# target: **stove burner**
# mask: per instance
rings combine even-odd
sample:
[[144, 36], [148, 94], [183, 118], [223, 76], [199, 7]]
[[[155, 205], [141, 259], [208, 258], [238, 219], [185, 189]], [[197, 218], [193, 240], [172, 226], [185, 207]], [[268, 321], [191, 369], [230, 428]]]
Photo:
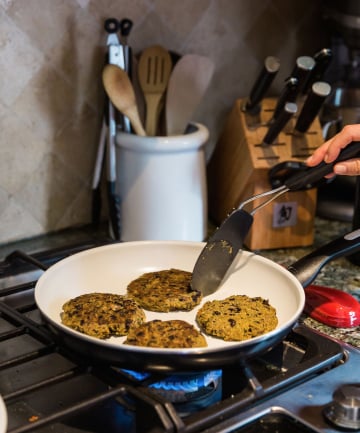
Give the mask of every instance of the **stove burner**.
[[154, 393], [161, 396], [175, 405], [182, 405], [181, 411], [182, 415], [187, 414], [206, 407], [210, 404], [220, 401], [222, 392], [222, 370], [214, 370], [198, 372], [191, 372], [171, 374], [166, 374], [159, 378], [157, 374], [152, 377], [152, 373], [132, 371], [134, 370], [121, 369], [122, 372], [134, 379], [141, 382], [146, 381], [148, 388]]

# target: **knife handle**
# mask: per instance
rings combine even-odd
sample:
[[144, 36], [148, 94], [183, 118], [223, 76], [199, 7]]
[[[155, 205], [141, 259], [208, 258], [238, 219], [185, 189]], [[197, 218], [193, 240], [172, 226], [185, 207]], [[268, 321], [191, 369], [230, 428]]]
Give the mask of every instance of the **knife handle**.
[[287, 102], [283, 108], [281, 112], [272, 124], [270, 124], [268, 131], [265, 136], [261, 145], [266, 146], [272, 144], [292, 116], [296, 113], [297, 109], [297, 105], [291, 102]]
[[313, 57], [315, 61], [315, 65], [304, 85], [302, 91], [303, 94], [306, 94], [310, 90], [313, 83], [323, 80], [326, 71], [330, 65], [332, 60], [333, 56], [332, 50], [328, 48], [324, 48], [315, 54]]
[[280, 68], [280, 63], [278, 58], [271, 56], [269, 56], [265, 59], [264, 66], [253, 87], [250, 93], [249, 99], [247, 101], [245, 105], [245, 111], [250, 113], [257, 114], [260, 110], [259, 104], [265, 95]]
[[315, 61], [313, 57], [307, 56], [301, 56], [296, 59], [296, 64], [292, 73], [291, 76], [297, 78], [298, 80], [298, 94], [302, 92], [303, 87], [311, 72], [315, 66]]
[[285, 82], [285, 86], [279, 97], [277, 104], [274, 111], [273, 117], [271, 121], [271, 122], [275, 120], [278, 116], [287, 102], [295, 102], [297, 94], [298, 86], [298, 79], [294, 77], [289, 77]]
[[300, 114], [298, 118], [295, 126], [295, 130], [301, 133], [306, 132], [318, 114], [323, 103], [331, 91], [331, 87], [328, 83], [319, 81], [320, 82], [315, 82], [312, 86], [311, 91], [307, 97]]
[[330, 163], [321, 162], [321, 163], [314, 167], [309, 167], [305, 170], [301, 172], [295, 174], [284, 181], [284, 184], [288, 189], [293, 191], [307, 189], [309, 184], [313, 184], [321, 180], [325, 176], [332, 173], [334, 165], [341, 161], [345, 161], [360, 155], [360, 142], [353, 142], [342, 150], [336, 159], [336, 160]]

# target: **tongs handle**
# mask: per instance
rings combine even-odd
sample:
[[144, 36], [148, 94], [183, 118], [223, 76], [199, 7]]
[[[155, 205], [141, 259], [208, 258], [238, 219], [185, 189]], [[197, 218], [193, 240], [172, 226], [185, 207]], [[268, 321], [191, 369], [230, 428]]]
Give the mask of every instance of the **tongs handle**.
[[360, 142], [353, 142], [342, 150], [336, 160], [330, 163], [321, 162], [321, 163], [314, 167], [309, 167], [303, 171], [296, 173], [284, 181], [284, 184], [288, 189], [293, 191], [307, 189], [309, 184], [311, 185], [321, 180], [325, 176], [333, 172], [333, 168], [335, 164], [339, 162], [348, 160], [357, 156], [360, 156]]

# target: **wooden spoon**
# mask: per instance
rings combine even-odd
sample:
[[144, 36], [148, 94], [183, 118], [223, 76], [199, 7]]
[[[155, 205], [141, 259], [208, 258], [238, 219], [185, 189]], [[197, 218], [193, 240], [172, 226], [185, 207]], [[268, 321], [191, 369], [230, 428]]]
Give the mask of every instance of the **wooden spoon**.
[[117, 109], [130, 120], [136, 134], [144, 137], [146, 134], [140, 119], [133, 87], [128, 75], [122, 68], [112, 64], [106, 64], [103, 70], [102, 79], [105, 90], [110, 100]]
[[167, 135], [183, 134], [189, 121], [193, 120], [192, 118], [193, 114], [200, 103], [210, 83], [214, 70], [214, 63], [207, 57], [194, 54], [186, 54], [175, 65], [169, 81], [166, 97], [166, 115]]
[[141, 54], [138, 66], [138, 76], [140, 85], [144, 94], [146, 106], [146, 121], [145, 128], [147, 134], [153, 136], [157, 133], [159, 114], [160, 114], [159, 105], [167, 87], [172, 67], [172, 62], [170, 54], [166, 49], [157, 45], [145, 49]]

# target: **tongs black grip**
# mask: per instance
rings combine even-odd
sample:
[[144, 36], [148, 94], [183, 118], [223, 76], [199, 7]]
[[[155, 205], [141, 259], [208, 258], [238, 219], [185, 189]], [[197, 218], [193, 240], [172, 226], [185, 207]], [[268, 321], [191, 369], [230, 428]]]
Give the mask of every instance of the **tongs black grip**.
[[296, 173], [305, 171], [307, 169], [307, 165], [304, 162], [289, 160], [278, 163], [269, 169], [268, 176], [269, 181], [273, 189], [283, 185], [285, 180], [292, 176], [292, 175]]
[[308, 167], [304, 170], [296, 173], [284, 181], [284, 184], [288, 189], [293, 191], [306, 189], [309, 188], [309, 185], [313, 185], [321, 180], [325, 176], [333, 172], [334, 165], [342, 161], [345, 161], [355, 157], [360, 156], [360, 142], [353, 142], [342, 150], [336, 160], [330, 163], [321, 162], [321, 163], [314, 167]]

